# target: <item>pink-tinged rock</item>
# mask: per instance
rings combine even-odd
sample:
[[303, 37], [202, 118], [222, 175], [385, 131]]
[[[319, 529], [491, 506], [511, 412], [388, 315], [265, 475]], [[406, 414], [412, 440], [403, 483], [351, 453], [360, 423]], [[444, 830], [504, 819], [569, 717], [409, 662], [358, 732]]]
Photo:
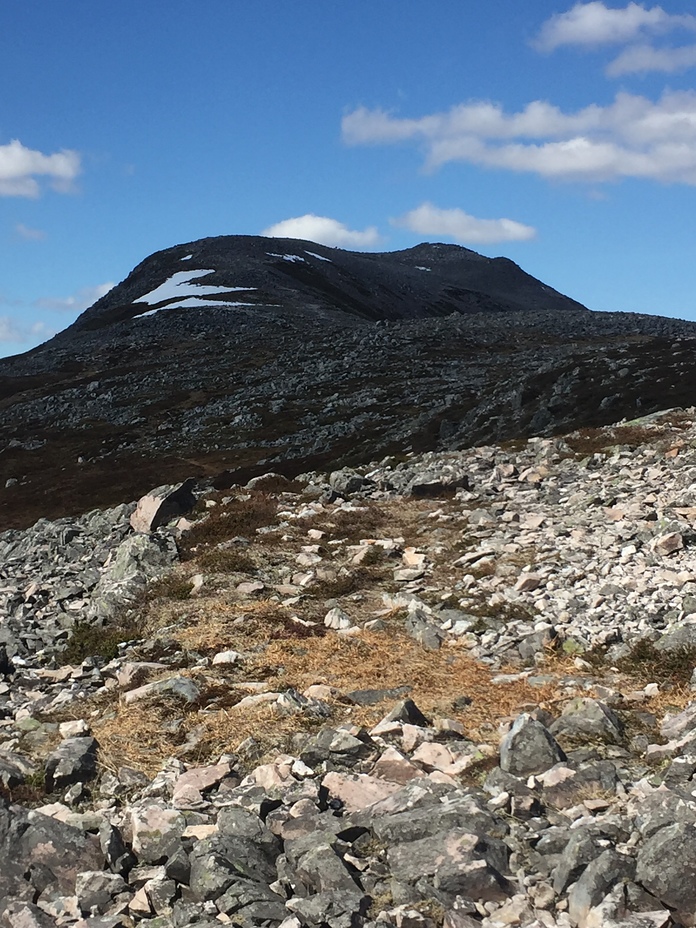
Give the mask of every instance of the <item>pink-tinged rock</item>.
[[167, 487], [159, 488], [144, 496], [139, 500], [136, 509], [130, 517], [130, 523], [135, 532], [146, 533], [154, 531], [162, 525], [185, 513], [195, 505], [196, 499], [192, 492], [194, 481], [190, 479], [174, 489]]
[[252, 595], [261, 592], [266, 588], [262, 581], [244, 581], [235, 588], [237, 592], [243, 595]]
[[421, 765], [426, 771], [439, 770], [450, 774], [453, 766], [453, 758], [448, 748], [444, 745], [431, 742], [426, 742], [419, 746], [412, 756], [412, 760]]
[[418, 552], [416, 548], [412, 547], [407, 547], [402, 554], [402, 562], [405, 568], [415, 568], [419, 569], [425, 567], [426, 557], [425, 553]]
[[652, 545], [653, 551], [658, 554], [666, 556], [679, 550], [683, 549], [684, 545], [683, 537], [680, 533], [674, 532], [657, 537], [653, 540]]
[[151, 697], [162, 695], [172, 696], [186, 703], [194, 703], [200, 695], [200, 690], [193, 681], [186, 677], [177, 676], [148, 683], [127, 692], [121, 698], [127, 705]]
[[333, 771], [326, 774], [322, 781], [322, 786], [326, 788], [332, 797], [341, 800], [347, 812], [351, 813], [363, 810], [393, 795], [401, 789], [401, 783], [388, 782], [366, 774], [345, 774]]
[[434, 728], [437, 732], [453, 734], [457, 736], [464, 737], [466, 732], [464, 725], [455, 719], [447, 718], [438, 718], [433, 721]]
[[127, 661], [116, 672], [116, 679], [120, 687], [126, 690], [129, 690], [139, 686], [156, 673], [166, 670], [166, 665], [152, 662], [139, 662]]
[[369, 731], [370, 736], [400, 735], [402, 731], [402, 723], [390, 720], [382, 720]]
[[419, 726], [407, 723], [403, 723], [402, 728], [402, 746], [405, 752], [410, 754], [421, 744], [432, 741], [434, 736], [434, 732]]
[[292, 761], [295, 759], [290, 759], [290, 762], [278, 762], [271, 764], [261, 765], [254, 770], [242, 781], [242, 785], [255, 784], [267, 790], [286, 787], [291, 782], [296, 782], [292, 775]]
[[268, 692], [264, 693], [258, 693], [247, 696], [243, 698], [231, 708], [236, 709], [242, 709], [253, 708], [262, 705], [276, 702], [280, 694], [276, 692]]
[[201, 810], [208, 804], [199, 790], [192, 786], [183, 786], [174, 792], [172, 799], [172, 805], [175, 809], [183, 811]]
[[525, 573], [520, 576], [515, 585], [514, 589], [518, 592], [530, 592], [535, 590], [542, 584], [542, 578], [535, 574], [529, 573]]
[[696, 702], [691, 702], [685, 709], [678, 713], [674, 714], [667, 714], [661, 723], [660, 732], [663, 737], [667, 739], [675, 739], [681, 737], [684, 733], [693, 731], [696, 727]]
[[202, 840], [218, 833], [218, 828], [217, 824], [203, 824], [199, 825], [189, 825], [182, 833], [182, 838], [191, 838], [197, 840]]
[[211, 788], [217, 785], [226, 777], [231, 773], [231, 766], [229, 762], [225, 762], [215, 765], [203, 766], [190, 768], [177, 779], [174, 785], [174, 797], [178, 791], [186, 787], [192, 787], [201, 792]]
[[129, 904], [130, 914], [139, 918], [149, 918], [152, 912], [148, 895], [143, 885], [135, 894]]
[[372, 768], [371, 774], [387, 781], [403, 785], [416, 777], [423, 777], [423, 771], [410, 761], [406, 757], [393, 747], [388, 747], [381, 755]]

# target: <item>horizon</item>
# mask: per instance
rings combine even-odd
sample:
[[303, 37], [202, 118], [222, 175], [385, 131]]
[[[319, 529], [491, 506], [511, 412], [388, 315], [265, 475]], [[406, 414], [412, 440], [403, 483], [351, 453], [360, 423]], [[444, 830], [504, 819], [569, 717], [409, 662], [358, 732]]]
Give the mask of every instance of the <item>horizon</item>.
[[539, 1], [531, 11], [513, 0], [470, 11], [454, 0], [441, 0], [436, 15], [419, 0], [386, 0], [379, 8], [360, 0], [347, 7], [288, 5], [278, 0], [261, 0], [252, 7], [208, 0], [193, 9], [181, 0], [171, 0], [166, 13], [126, 0], [116, 8], [96, 8], [85, 0], [51, 0], [8, 10], [0, 46], [5, 85], [15, 88], [3, 103], [0, 125], [0, 357], [22, 353], [53, 337], [153, 252], [217, 235], [260, 235], [298, 238], [351, 251], [396, 252], [425, 242], [459, 245], [490, 257], [506, 256], [535, 278], [595, 311], [636, 312], [696, 321], [696, 267], [689, 193], [696, 185], [696, 17], [685, 0], [654, 4]]

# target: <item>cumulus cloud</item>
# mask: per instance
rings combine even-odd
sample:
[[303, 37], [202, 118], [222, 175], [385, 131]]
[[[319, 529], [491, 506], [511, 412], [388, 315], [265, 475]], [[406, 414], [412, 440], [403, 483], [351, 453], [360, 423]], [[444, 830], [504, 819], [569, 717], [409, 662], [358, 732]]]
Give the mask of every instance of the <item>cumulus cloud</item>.
[[72, 295], [62, 298], [54, 297], [39, 298], [31, 304], [37, 308], [60, 312], [80, 312], [87, 308], [111, 290], [115, 284], [110, 282], [95, 286], [82, 288]]
[[426, 202], [402, 216], [390, 220], [391, 224], [425, 235], [451, 238], [462, 244], [488, 244], [513, 241], [526, 241], [536, 237], [536, 230], [532, 227], [507, 218], [495, 219], [479, 219], [458, 208], [448, 209], [441, 209], [430, 203]]
[[629, 47], [619, 54], [606, 68], [606, 74], [614, 78], [625, 74], [654, 72], [673, 73], [684, 71], [696, 66], [696, 45], [692, 44], [687, 46], [659, 48], [648, 44], [642, 44]]
[[15, 226], [15, 234], [21, 239], [28, 241], [40, 241], [46, 238], [46, 234], [43, 230], [30, 227], [22, 223], [17, 223]]
[[562, 46], [576, 46], [591, 48], [612, 44], [622, 44], [644, 39], [649, 35], [662, 34], [680, 28], [696, 31], [696, 17], [690, 14], [668, 14], [659, 5], [648, 9], [642, 4], [630, 1], [625, 8], [610, 8], [598, 0], [576, 3], [569, 11], [554, 15], [542, 25], [539, 35], [533, 44], [541, 51], [550, 52]]
[[268, 237], [302, 239], [333, 247], [356, 248], [370, 248], [380, 243], [380, 236], [376, 227], [372, 226], [361, 231], [348, 229], [345, 224], [335, 219], [311, 214], [306, 214], [300, 217], [290, 218], [277, 223], [264, 230], [261, 234]]
[[55, 190], [62, 193], [70, 192], [81, 169], [80, 155], [75, 151], [65, 150], [49, 155], [28, 148], [16, 139], [5, 145], [0, 145], [0, 196], [15, 196], [35, 198], [41, 194], [41, 185], [37, 178], [46, 179], [49, 185]]
[[343, 118], [343, 139], [348, 144], [391, 144], [397, 141], [414, 141], [424, 147], [426, 168], [434, 170], [447, 163], [456, 161], [517, 172], [530, 172], [549, 179], [599, 182], [631, 177], [696, 185], [696, 91], [667, 92], [656, 103], [640, 95], [618, 93], [613, 103], [603, 107], [594, 104], [574, 112], [565, 112], [544, 101], [533, 101], [520, 112], [506, 113], [500, 105], [477, 100], [445, 111], [415, 119], [400, 119], [382, 110], [357, 109]]

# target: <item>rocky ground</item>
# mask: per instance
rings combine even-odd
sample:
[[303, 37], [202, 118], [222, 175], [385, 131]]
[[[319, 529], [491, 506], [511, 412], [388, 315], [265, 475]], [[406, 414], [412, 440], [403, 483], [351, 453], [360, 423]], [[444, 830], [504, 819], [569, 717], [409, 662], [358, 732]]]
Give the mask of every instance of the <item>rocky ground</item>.
[[172, 926], [227, 924], [292, 928], [568, 926], [693, 926], [696, 922], [696, 706], [693, 675], [696, 664], [696, 412], [681, 408], [613, 426], [465, 450], [387, 458], [360, 467], [300, 474], [294, 482], [271, 474], [222, 490], [195, 483], [162, 488], [141, 501], [0, 533], [0, 925]]

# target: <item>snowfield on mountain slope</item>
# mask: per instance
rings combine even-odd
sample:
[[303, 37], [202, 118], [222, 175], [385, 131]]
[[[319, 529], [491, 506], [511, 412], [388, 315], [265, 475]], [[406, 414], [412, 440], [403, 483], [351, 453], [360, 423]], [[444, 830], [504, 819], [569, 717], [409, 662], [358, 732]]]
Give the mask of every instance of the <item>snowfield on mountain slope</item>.
[[[156, 288], [133, 302], [152, 305], [167, 300], [172, 302], [176, 301], [177, 306], [184, 305], [179, 301], [187, 297], [200, 297], [240, 291], [245, 292], [257, 289], [253, 287], [224, 287], [190, 283], [195, 279], [216, 272], [213, 268], [187, 271], [178, 271]], [[204, 301], [191, 305], [207, 305]]]

